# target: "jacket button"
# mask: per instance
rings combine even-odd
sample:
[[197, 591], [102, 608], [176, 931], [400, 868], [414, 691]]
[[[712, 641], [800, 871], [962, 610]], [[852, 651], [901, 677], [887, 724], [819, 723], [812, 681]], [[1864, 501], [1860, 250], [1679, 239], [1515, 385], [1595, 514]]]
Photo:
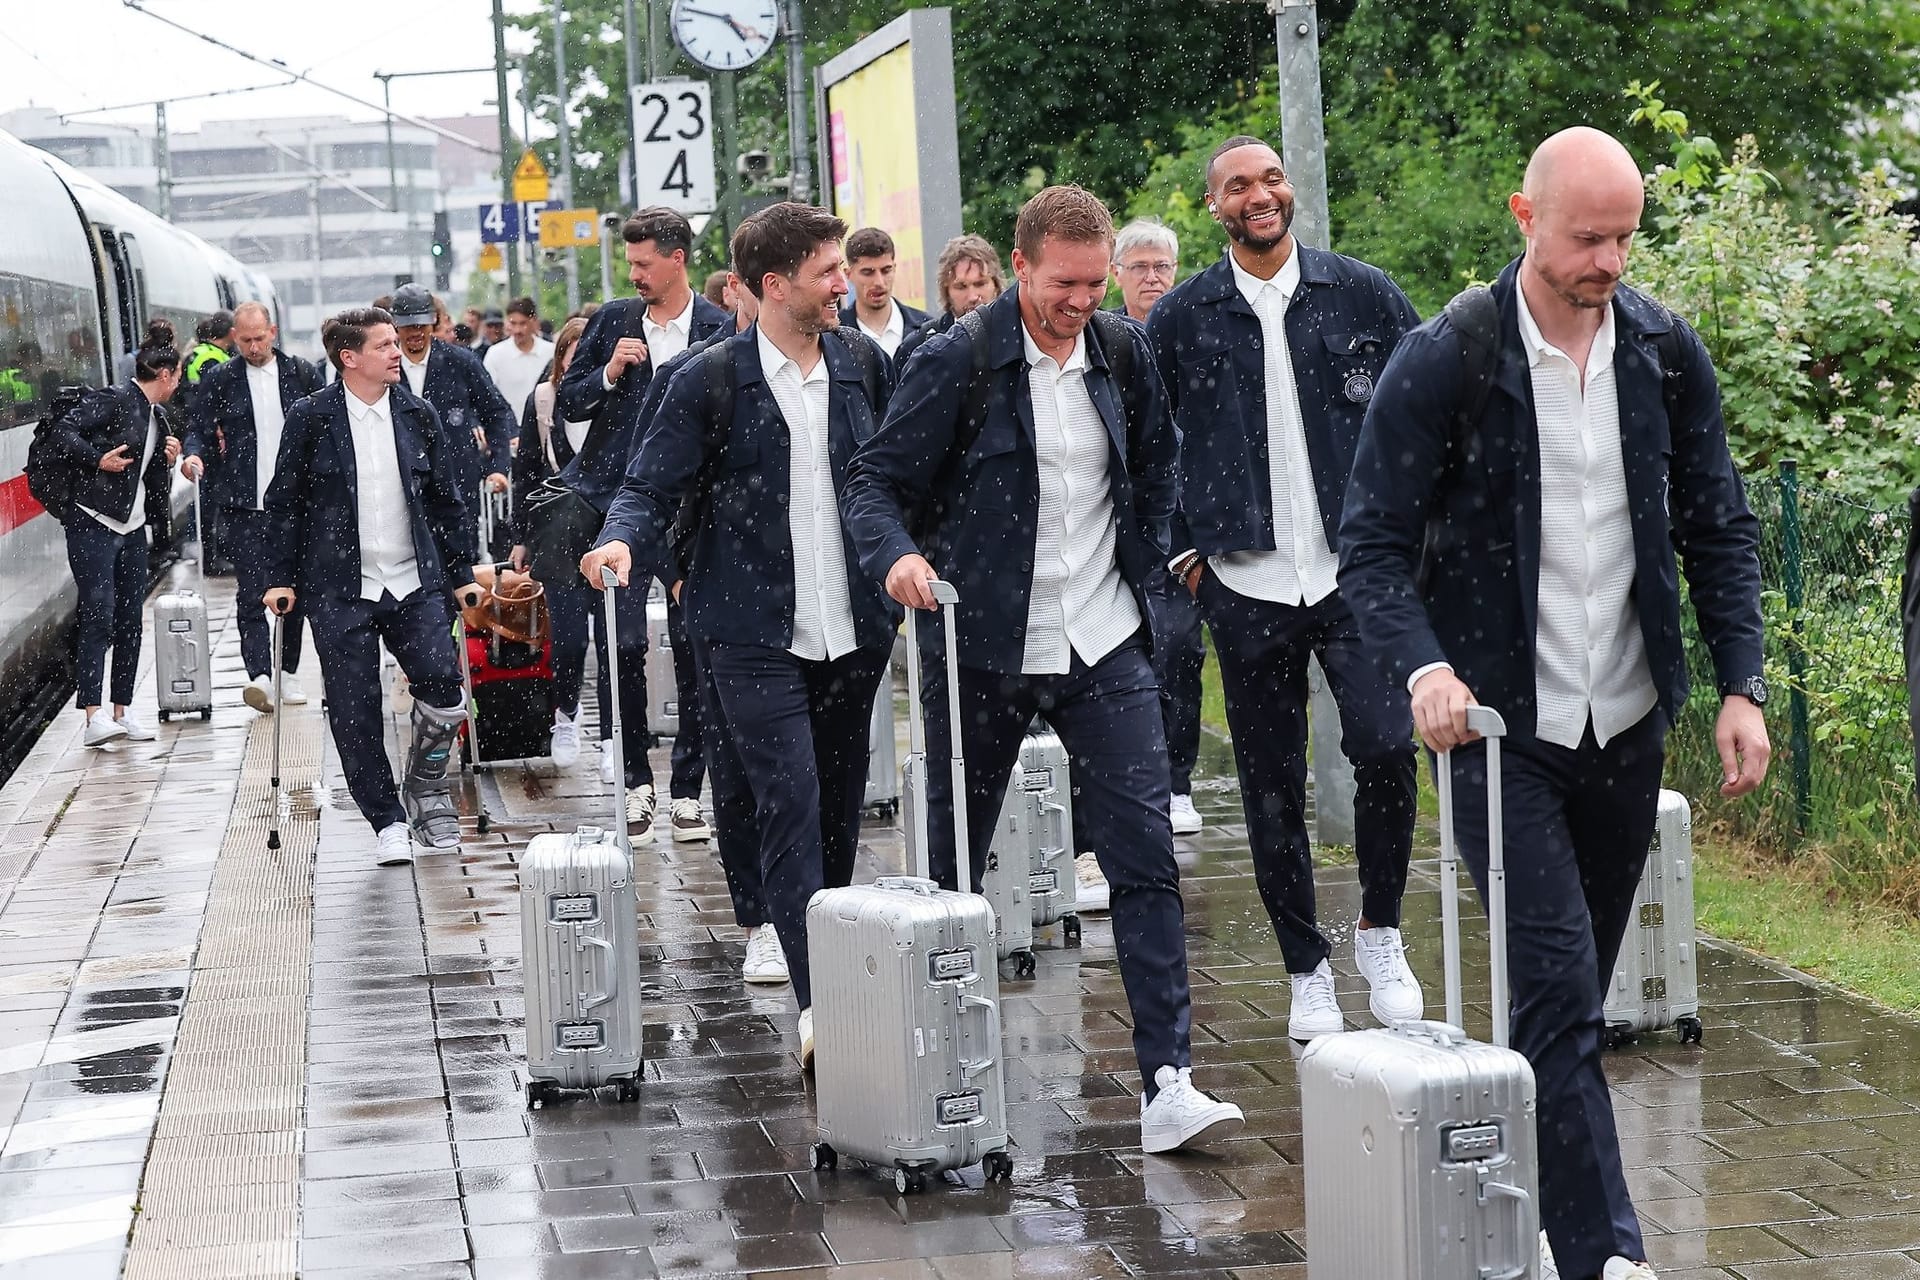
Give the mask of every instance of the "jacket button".
[[1024, 625], [1016, 625], [1013, 629], [1012, 633], [1015, 638], [1023, 638], [1026, 632]]
[[787, 493], [782, 492], [776, 495], [776, 503], [783, 506], [787, 505], [789, 498]]
[[1030, 562], [1022, 560], [1019, 565], [1019, 571], [1023, 573], [1031, 573], [1032, 566]]

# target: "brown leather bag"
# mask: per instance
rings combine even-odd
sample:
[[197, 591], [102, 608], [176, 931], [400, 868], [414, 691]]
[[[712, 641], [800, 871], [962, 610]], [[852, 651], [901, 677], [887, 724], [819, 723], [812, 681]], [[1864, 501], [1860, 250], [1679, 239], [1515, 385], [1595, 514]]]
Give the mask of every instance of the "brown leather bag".
[[462, 610], [463, 621], [468, 634], [494, 636], [504, 641], [540, 648], [550, 633], [550, 613], [543, 586], [526, 573], [508, 569], [497, 575], [484, 568], [475, 578], [485, 593], [480, 604]]

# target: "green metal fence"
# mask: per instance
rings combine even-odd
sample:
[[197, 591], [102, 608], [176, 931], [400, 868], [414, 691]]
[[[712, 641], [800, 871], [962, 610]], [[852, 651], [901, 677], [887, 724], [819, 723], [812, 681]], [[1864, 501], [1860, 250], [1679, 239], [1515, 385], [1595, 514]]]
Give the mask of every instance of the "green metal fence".
[[1789, 462], [1775, 473], [1748, 480], [1749, 499], [1762, 524], [1762, 569], [1768, 679], [1775, 693], [1767, 714], [1775, 750], [1775, 763], [1758, 797], [1728, 804], [1717, 797], [1721, 771], [1713, 736], [1720, 698], [1690, 610], [1685, 613], [1694, 693], [1670, 740], [1670, 780], [1710, 815], [1724, 818], [1765, 845], [1786, 850], [1817, 841], [1844, 877], [1860, 879], [1862, 889], [1885, 891], [1920, 868], [1920, 819], [1915, 819], [1914, 756], [1902, 638], [1901, 587], [1909, 518], [1905, 507], [1878, 509], [1841, 496]]

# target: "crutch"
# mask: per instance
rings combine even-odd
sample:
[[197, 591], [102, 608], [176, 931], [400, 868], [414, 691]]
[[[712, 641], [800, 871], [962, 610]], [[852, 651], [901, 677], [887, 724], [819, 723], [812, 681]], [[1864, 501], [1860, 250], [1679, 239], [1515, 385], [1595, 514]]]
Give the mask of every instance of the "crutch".
[[284, 616], [278, 608], [272, 611], [271, 659], [274, 706], [273, 718], [271, 783], [273, 791], [272, 812], [268, 845], [269, 850], [277, 850], [281, 847], [280, 820], [282, 800], [282, 725], [284, 718], [284, 705], [282, 701], [282, 641]]
[[459, 654], [465, 707], [467, 714], [468, 747], [471, 759], [477, 814], [476, 824], [478, 832], [484, 835], [490, 831], [491, 822], [479, 776], [484, 770], [479, 733], [476, 700], [474, 696], [470, 659], [462, 611], [456, 599], [455, 606], [454, 635]]

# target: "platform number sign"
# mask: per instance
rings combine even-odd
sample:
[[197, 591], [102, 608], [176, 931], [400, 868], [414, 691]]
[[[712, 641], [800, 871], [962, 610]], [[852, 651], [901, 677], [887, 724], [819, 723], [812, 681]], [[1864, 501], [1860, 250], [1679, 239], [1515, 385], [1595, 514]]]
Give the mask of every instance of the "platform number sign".
[[661, 204], [685, 214], [712, 213], [717, 205], [710, 85], [700, 81], [669, 81], [635, 86], [632, 98], [635, 169], [640, 205]]

